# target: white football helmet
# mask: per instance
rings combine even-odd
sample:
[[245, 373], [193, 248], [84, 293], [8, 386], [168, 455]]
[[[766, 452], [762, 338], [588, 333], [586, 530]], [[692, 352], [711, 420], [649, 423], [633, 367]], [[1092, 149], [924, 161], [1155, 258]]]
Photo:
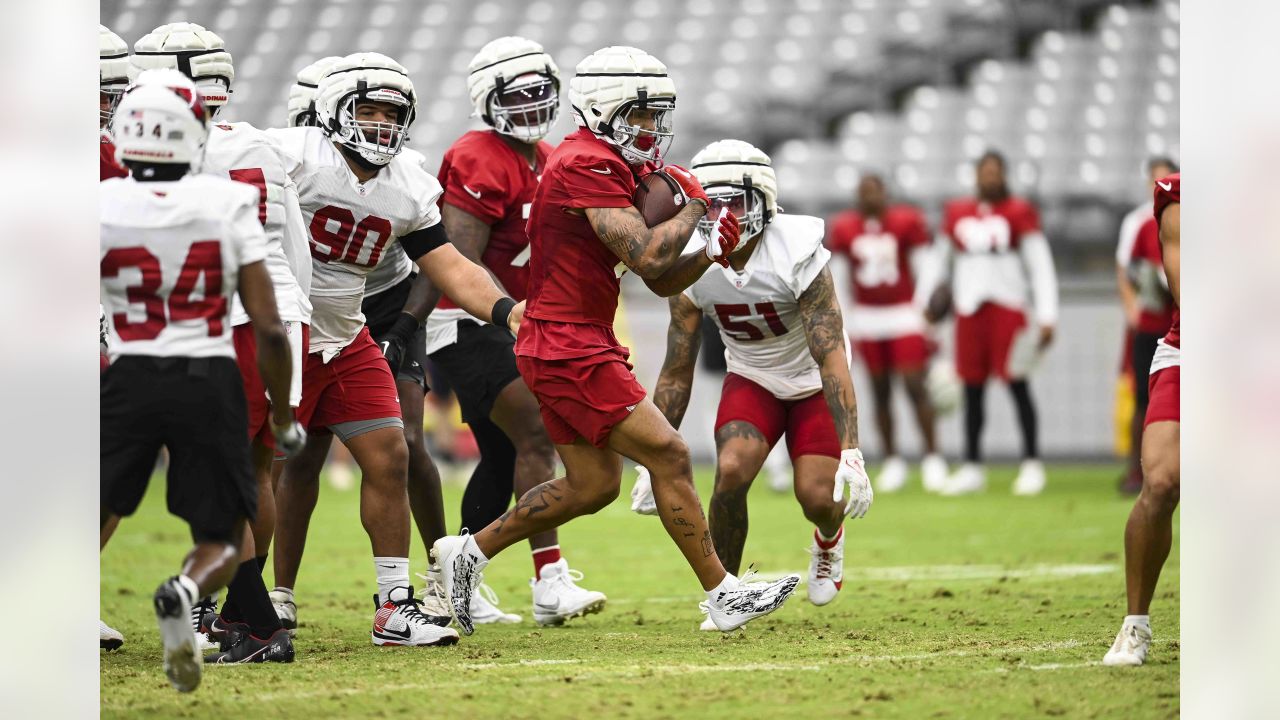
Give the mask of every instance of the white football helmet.
[[100, 109], [100, 127], [107, 125], [110, 121], [113, 112], [130, 80], [130, 71], [129, 48], [125, 41], [109, 29], [100, 24], [100, 60], [99, 64], [100, 74], [100, 91], [107, 101], [107, 109]]
[[159, 68], [174, 68], [193, 80], [203, 94], [206, 105], [215, 113], [228, 102], [234, 75], [233, 60], [222, 39], [215, 33], [197, 24], [185, 22], [163, 24], [135, 42], [132, 62], [140, 70]]
[[343, 59], [339, 56], [328, 56], [311, 63], [298, 72], [294, 83], [290, 89], [288, 104], [288, 127], [319, 126], [316, 115], [314, 98], [319, 82], [328, 72], [329, 68]]
[[[314, 101], [318, 124], [337, 143], [355, 152], [365, 161], [376, 166], [386, 165], [399, 153], [408, 139], [407, 130], [414, 120], [416, 112], [416, 98], [412, 82], [403, 66], [385, 55], [370, 52], [349, 55], [334, 63], [318, 84]], [[394, 105], [399, 109], [397, 123], [356, 121], [356, 106], [363, 102], [382, 102]]]
[[560, 82], [558, 67], [539, 43], [522, 37], [510, 36], [493, 40], [480, 49], [468, 66], [468, 86], [475, 113], [497, 132], [527, 143], [536, 143], [548, 134], [558, 115]]
[[739, 218], [744, 241], [762, 231], [778, 212], [777, 199], [777, 180], [768, 155], [747, 142], [734, 139], [725, 139], [708, 144], [692, 158], [690, 169], [707, 194], [711, 205], [698, 227], [708, 237], [721, 208], [726, 207]]
[[111, 129], [116, 161], [122, 165], [128, 162], [152, 164], [184, 164], [190, 166], [190, 172], [198, 172], [203, 156], [207, 135], [207, 112], [200, 94], [186, 77], [181, 77], [189, 85], [177, 87], [168, 86], [163, 79], [147, 78], [144, 83], [131, 85], [121, 99], [113, 118]]
[[[577, 65], [575, 77], [571, 80], [569, 96], [576, 122], [619, 149], [628, 164], [639, 165], [649, 161], [661, 162], [673, 138], [673, 116], [676, 98], [674, 82], [668, 77], [666, 66], [655, 57], [639, 49], [625, 46], [610, 46], [594, 52]], [[629, 113], [639, 109], [653, 112], [653, 128], [646, 128], [629, 119]]]

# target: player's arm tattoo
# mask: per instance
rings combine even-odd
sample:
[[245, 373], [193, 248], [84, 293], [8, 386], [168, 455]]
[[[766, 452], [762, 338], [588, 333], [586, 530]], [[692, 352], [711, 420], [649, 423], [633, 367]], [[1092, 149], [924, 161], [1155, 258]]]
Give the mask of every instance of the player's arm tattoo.
[[476, 264], [484, 267], [500, 290], [507, 292], [495, 274], [482, 261], [483, 254], [490, 240], [491, 227], [481, 219], [462, 209], [446, 202], [441, 205], [442, 220], [449, 239], [462, 255]]
[[696, 252], [685, 255], [681, 255], [668, 270], [656, 278], [643, 280], [647, 287], [656, 294], [662, 297], [672, 297], [681, 293], [696, 282], [712, 264], [705, 252]]
[[653, 395], [655, 404], [673, 428], [679, 428], [689, 402], [696, 361], [701, 342], [701, 310], [686, 296], [680, 293], [669, 300], [671, 318], [668, 330], [666, 355]]
[[675, 264], [706, 208], [700, 203], [690, 203], [674, 217], [652, 228], [648, 228], [638, 210], [631, 206], [619, 208], [586, 208], [585, 214], [600, 240], [632, 271], [645, 280], [658, 279]]
[[843, 320], [829, 268], [824, 268], [799, 298], [800, 311], [811, 355], [819, 365], [824, 397], [830, 409], [843, 450], [858, 447], [857, 403], [845, 349]]

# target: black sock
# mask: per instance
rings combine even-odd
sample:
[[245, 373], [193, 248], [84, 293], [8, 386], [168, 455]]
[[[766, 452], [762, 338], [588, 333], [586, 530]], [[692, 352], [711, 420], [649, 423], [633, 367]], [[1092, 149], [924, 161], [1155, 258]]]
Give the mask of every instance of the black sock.
[[[258, 559], [254, 558], [240, 564], [233, 579], [228, 588], [228, 603], [224, 607], [223, 619], [227, 621], [235, 620], [249, 624], [253, 635], [261, 639], [265, 639], [282, 627], [269, 598], [259, 567]], [[239, 617], [231, 618], [226, 616], [226, 607], [233, 603]]]
[[264, 571], [267, 563], [268, 557], [267, 555], [262, 555], [255, 558], [258, 566], [258, 570], [260, 574]]
[[1024, 457], [1030, 459], [1038, 458], [1038, 422], [1036, 410], [1031, 396], [1029, 386], [1026, 380], [1010, 382], [1009, 387], [1014, 399], [1020, 427], [1022, 434]]
[[985, 384], [971, 385], [967, 383], [964, 387], [965, 409], [965, 425], [966, 461], [975, 463], [980, 462], [980, 438], [985, 419], [984, 406], [984, 400]]
[[515, 448], [500, 428], [488, 420], [470, 423], [480, 454], [480, 461], [473, 472], [464, 492], [461, 511], [461, 526], [474, 533], [484, 528], [504, 513], [511, 506], [516, 455]]

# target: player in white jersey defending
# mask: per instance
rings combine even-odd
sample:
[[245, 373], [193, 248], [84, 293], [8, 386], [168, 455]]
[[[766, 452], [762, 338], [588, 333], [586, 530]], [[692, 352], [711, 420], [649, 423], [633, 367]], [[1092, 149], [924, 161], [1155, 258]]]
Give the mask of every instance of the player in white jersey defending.
[[[727, 139], [710, 144], [693, 157], [691, 169], [713, 203], [708, 217], [726, 207], [738, 217], [745, 240], [729, 257], [729, 268], [713, 267], [694, 284], [671, 299], [667, 354], [654, 393], [654, 402], [673, 426], [678, 428], [689, 402], [703, 314], [715, 320], [725, 344], [727, 368], [716, 424], [717, 470], [708, 519], [715, 549], [728, 572], [737, 574], [748, 529], [747, 492], [773, 446], [785, 434], [794, 469], [794, 491], [806, 518], [815, 525], [807, 583], [809, 600], [818, 606], [832, 601], [842, 585], [845, 517], [863, 517], [874, 498], [858, 444], [857, 408], [842, 317], [829, 269], [821, 218], [778, 214], [776, 180], [767, 155], [744, 141]], [[654, 512], [647, 469], [642, 468], [633, 493], [644, 508]], [[705, 221], [684, 252], [702, 252], [710, 225]], [[716, 628], [704, 621], [704, 630]]]
[[[371, 540], [378, 583], [372, 638], [375, 644], [444, 645], [458, 640], [455, 631], [431, 624], [414, 595], [408, 579], [409, 511], [407, 496], [407, 453], [398, 394], [385, 356], [372, 339], [361, 310], [367, 275], [397, 243], [435, 286], [456, 299], [468, 312], [502, 327], [518, 328], [524, 307], [502, 294], [482, 268], [467, 260], [447, 241], [437, 206], [441, 185], [417, 163], [400, 154], [416, 112], [415, 90], [402, 65], [379, 53], [358, 53], [339, 60], [318, 84], [314, 103], [321, 127], [299, 127], [270, 132], [293, 161], [287, 170], [298, 185], [304, 220], [309, 230], [313, 269], [311, 297], [314, 311], [299, 417], [313, 433], [331, 432], [344, 442], [362, 469], [361, 518]], [[296, 538], [305, 534], [306, 508], [294, 502], [294, 466], [280, 478], [278, 536]], [[426, 309], [405, 307], [415, 320], [421, 323]], [[397, 616], [409, 621], [402, 633], [394, 621]]]
[[[202, 171], [248, 184], [259, 192], [258, 219], [267, 234], [267, 263], [281, 317], [289, 334], [293, 359], [293, 381], [289, 401], [295, 409], [301, 402], [302, 362], [311, 310], [307, 295], [311, 270], [295, 186], [284, 170], [284, 160], [277, 146], [260, 130], [245, 122], [211, 124]], [[267, 395], [255, 372], [256, 350], [251, 322], [236, 296], [231, 309], [234, 342], [249, 411], [248, 432], [259, 490], [259, 513], [252, 519], [253, 543], [248, 545], [220, 613], [216, 612], [215, 598], [205, 598], [197, 607], [193, 619], [209, 647], [218, 639], [222, 652], [219, 663], [265, 658], [255, 639], [271, 638], [282, 624], [272, 607], [261, 577], [274, 531], [275, 515], [273, 480], [283, 469], [266, 422], [269, 411]], [[219, 35], [196, 24], [179, 22], [162, 25], [135, 42], [133, 64], [142, 70], [135, 81], [173, 84], [183, 79], [195, 84], [205, 94], [211, 114], [216, 116], [228, 102], [235, 73], [233, 59]]]
[[170, 452], [166, 505], [189, 524], [195, 544], [178, 575], [159, 585], [153, 600], [164, 649], [164, 668], [171, 684], [180, 691], [193, 691], [200, 682], [202, 663], [189, 615], [194, 601], [225, 586], [232, 576], [247, 520], [256, 514], [257, 492], [245, 439], [246, 407], [229, 324], [229, 303], [238, 290], [255, 328], [260, 376], [278, 402], [272, 407], [271, 430], [288, 450], [302, 446], [303, 435], [286, 400], [290, 389], [291, 365], [287, 335], [277, 313], [266, 257], [264, 234], [257, 218], [258, 193], [231, 180], [189, 172], [198, 168], [205, 145], [207, 114], [199, 93], [153, 85], [132, 88], [121, 101], [111, 127], [119, 161], [130, 168], [132, 177], [104, 180], [100, 190], [100, 266], [103, 301], [111, 318], [108, 347], [113, 362], [103, 376], [100, 409], [102, 518], [131, 515], [140, 503], [162, 445]]
[[[367, 277], [362, 310], [373, 341], [381, 348], [394, 375], [404, 423], [404, 432], [408, 453], [408, 493], [411, 513], [427, 551], [445, 532], [445, 518], [439, 472], [427, 451], [423, 429], [423, 396], [427, 392], [425, 338], [422, 326], [415, 318], [429, 309], [431, 286], [400, 246], [391, 246]], [[332, 436], [326, 434], [315, 438], [294, 461], [287, 489], [297, 516], [309, 519], [318, 500], [319, 476], [328, 456]], [[288, 627], [296, 627], [297, 611], [293, 588], [305, 543], [307, 524], [300, 522], [296, 538], [292, 533], [279, 537], [275, 562], [276, 586], [270, 593], [277, 612]], [[289, 127], [318, 126], [313, 95], [320, 81], [341, 57], [331, 56], [312, 63], [300, 70], [288, 98]], [[422, 611], [439, 624], [448, 624], [448, 611], [433, 592], [424, 593]], [[408, 147], [401, 154], [425, 167], [425, 158]], [[406, 304], [414, 310], [405, 313]]]

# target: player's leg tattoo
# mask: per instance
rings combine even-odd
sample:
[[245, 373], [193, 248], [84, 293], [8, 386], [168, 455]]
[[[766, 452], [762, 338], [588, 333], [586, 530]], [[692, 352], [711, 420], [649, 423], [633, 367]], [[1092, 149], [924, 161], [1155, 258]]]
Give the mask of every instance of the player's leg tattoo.
[[770, 446], [762, 432], [752, 424], [744, 421], [731, 421], [717, 431], [717, 467], [714, 491], [710, 503], [710, 536], [716, 552], [727, 571], [736, 575], [739, 570], [749, 526], [747, 496], [750, 486], [768, 454]]

